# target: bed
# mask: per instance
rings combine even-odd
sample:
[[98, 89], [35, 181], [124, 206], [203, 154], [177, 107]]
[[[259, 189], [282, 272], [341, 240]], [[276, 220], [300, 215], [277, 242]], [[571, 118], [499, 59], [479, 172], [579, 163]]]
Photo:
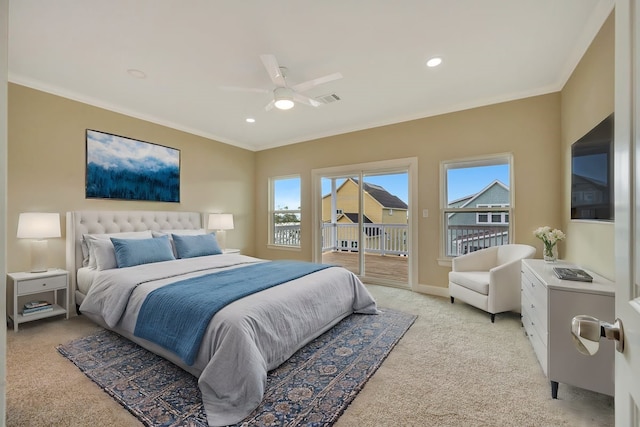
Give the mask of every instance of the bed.
[[[376, 302], [354, 273], [340, 267], [303, 263], [268, 261], [236, 253], [201, 252], [201, 243], [208, 248], [211, 236], [202, 229], [202, 214], [195, 212], [122, 211], [76, 211], [67, 213], [66, 246], [71, 288], [70, 303], [79, 307], [81, 313], [102, 326], [116, 332], [174, 363], [197, 377], [209, 426], [222, 426], [239, 422], [261, 403], [268, 372], [286, 361], [293, 353], [352, 313], [377, 314]], [[227, 297], [218, 296], [208, 301], [204, 296], [213, 287], [240, 293], [242, 297], [223, 306], [209, 318], [195, 313], [198, 306], [208, 309]], [[256, 292], [243, 290], [254, 282], [263, 288]], [[168, 250], [180, 259], [172, 259], [167, 254], [167, 240], [171, 245]], [[155, 258], [156, 246], [164, 258]], [[288, 276], [278, 276], [286, 269]], [[157, 307], [150, 303], [159, 299]], [[167, 340], [180, 342], [167, 344]]]

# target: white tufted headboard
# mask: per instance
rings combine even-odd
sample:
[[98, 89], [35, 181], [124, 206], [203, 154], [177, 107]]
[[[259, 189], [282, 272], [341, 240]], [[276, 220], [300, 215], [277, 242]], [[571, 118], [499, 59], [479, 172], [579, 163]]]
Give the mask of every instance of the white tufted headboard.
[[74, 211], [66, 213], [66, 268], [69, 272], [70, 288], [69, 303], [71, 308], [75, 306], [76, 276], [78, 268], [82, 266], [83, 257], [81, 243], [83, 234], [95, 234], [153, 230], [178, 230], [203, 228], [202, 214], [197, 212], [155, 211]]

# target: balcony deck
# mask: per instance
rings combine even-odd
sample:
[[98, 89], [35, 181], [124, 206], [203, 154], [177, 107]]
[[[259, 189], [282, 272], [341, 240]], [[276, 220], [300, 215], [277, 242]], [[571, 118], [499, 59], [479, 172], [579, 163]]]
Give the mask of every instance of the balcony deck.
[[[382, 279], [404, 284], [408, 284], [408, 257], [404, 256], [371, 254], [366, 253], [365, 256], [365, 267], [366, 277]], [[353, 252], [330, 251], [322, 253], [322, 263], [335, 264], [340, 265], [357, 274], [358, 272], [358, 252]]]

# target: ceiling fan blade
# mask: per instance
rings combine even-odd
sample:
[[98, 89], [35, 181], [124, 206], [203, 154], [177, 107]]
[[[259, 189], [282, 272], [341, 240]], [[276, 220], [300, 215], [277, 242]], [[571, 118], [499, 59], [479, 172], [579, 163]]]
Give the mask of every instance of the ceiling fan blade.
[[279, 65], [274, 55], [268, 54], [264, 54], [259, 56], [271, 80], [276, 86], [281, 87], [286, 87], [284, 77], [281, 70]]
[[275, 104], [275, 100], [271, 100], [265, 107], [265, 111], [269, 111], [274, 108]]
[[292, 89], [298, 92], [303, 92], [310, 89], [315, 86], [339, 79], [343, 77], [341, 73], [337, 72], [328, 75], [311, 80], [294, 85]]
[[323, 103], [317, 100], [302, 94], [294, 92], [293, 94], [293, 98], [295, 102], [299, 102], [310, 106], [317, 107], [323, 104]]

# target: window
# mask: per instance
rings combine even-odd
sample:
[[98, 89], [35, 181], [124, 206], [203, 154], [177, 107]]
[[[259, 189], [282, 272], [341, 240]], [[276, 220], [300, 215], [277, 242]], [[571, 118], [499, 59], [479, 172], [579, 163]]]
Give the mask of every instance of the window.
[[[476, 216], [477, 216], [476, 221], [479, 224], [508, 224], [508, 212], [504, 212], [488, 213], [477, 213]], [[487, 208], [496, 207], [500, 207], [504, 208], [510, 206], [507, 204], [482, 204], [478, 203], [477, 207], [489, 207]]]
[[269, 241], [270, 245], [300, 248], [301, 196], [301, 181], [299, 176], [270, 178], [270, 204], [269, 227], [270, 232]]
[[493, 156], [471, 159], [448, 161], [441, 163], [441, 208], [443, 223], [442, 253], [445, 258], [453, 257], [485, 248], [509, 243], [511, 234], [510, 221], [513, 206], [510, 182], [512, 159], [510, 153]]

